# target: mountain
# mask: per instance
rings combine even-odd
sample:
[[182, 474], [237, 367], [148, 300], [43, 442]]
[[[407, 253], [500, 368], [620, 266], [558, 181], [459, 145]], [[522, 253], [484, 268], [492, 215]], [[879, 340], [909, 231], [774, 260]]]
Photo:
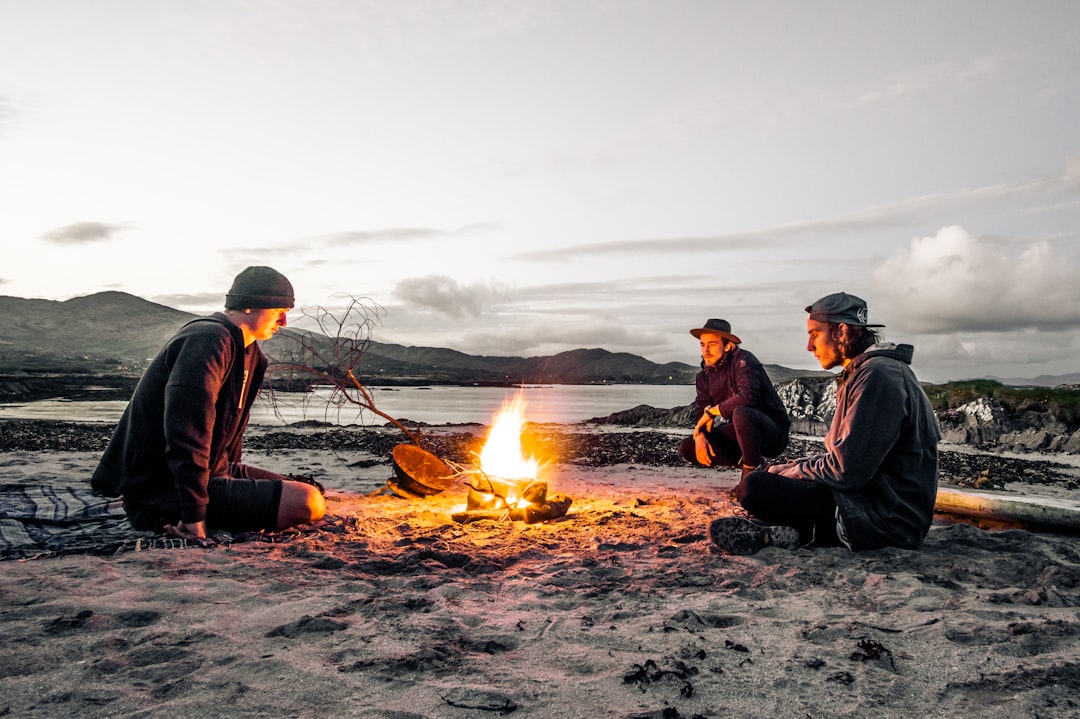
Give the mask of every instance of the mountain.
[[136, 370], [144, 366], [148, 358], [152, 358], [179, 326], [195, 316], [121, 292], [110, 291], [61, 301], [0, 296], [0, 366], [6, 371], [60, 372], [87, 371], [95, 372]]
[[365, 352], [359, 368], [370, 383], [372, 377], [390, 375], [427, 376], [433, 381], [460, 383], [543, 383], [576, 384], [595, 383], [692, 384], [697, 369], [681, 363], [657, 364], [635, 355], [611, 352], [603, 349], [578, 349], [547, 356], [525, 358], [509, 357], [474, 356], [447, 349], [406, 346], [373, 342]]
[[[72, 373], [137, 376], [168, 338], [183, 324], [196, 316], [120, 292], [111, 291], [60, 301], [0, 296], [0, 369], [3, 373]], [[417, 347], [371, 342], [354, 370], [362, 382], [369, 385], [400, 384], [640, 383], [645, 384], [693, 384], [698, 365], [675, 363], [658, 364], [635, 355], [598, 349], [577, 349], [549, 356], [523, 357], [476, 356], [445, 348]], [[287, 328], [263, 346], [270, 358], [284, 362], [302, 346], [318, 345], [324, 356], [331, 356], [330, 339]], [[795, 377], [825, 375], [767, 364], [766, 369], [776, 383]]]
[[1080, 385], [1080, 373], [1071, 373], [1064, 375], [1040, 375], [1034, 378], [1009, 378], [987, 377], [1008, 386], [1055, 387], [1063, 385]]

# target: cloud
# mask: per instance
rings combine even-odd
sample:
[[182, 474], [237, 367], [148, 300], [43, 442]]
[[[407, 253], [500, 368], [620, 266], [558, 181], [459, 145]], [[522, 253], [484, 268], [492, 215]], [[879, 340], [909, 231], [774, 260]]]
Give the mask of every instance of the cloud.
[[930, 334], [961, 332], [1005, 332], [1029, 330], [1055, 331], [1080, 327], [1080, 291], [1074, 282], [1079, 270], [1073, 257], [1053, 252], [1048, 242], [1040, 241], [1017, 245], [1003, 240], [980, 239], [959, 226], [942, 227], [934, 236], [913, 238], [909, 247], [898, 252], [883, 262], [874, 273], [879, 295], [898, 316], [889, 318], [891, 325]]
[[483, 314], [488, 305], [497, 300], [504, 292], [497, 283], [474, 283], [470, 285], [463, 285], [451, 278], [444, 276], [428, 276], [404, 279], [394, 287], [393, 294], [405, 304], [407, 309], [431, 310], [455, 318], [461, 318], [467, 316], [478, 317]]
[[410, 242], [437, 238], [445, 234], [442, 230], [423, 228], [390, 228], [384, 229], [335, 233], [325, 237], [325, 246], [350, 246], [380, 242]]
[[93, 222], [82, 222], [71, 224], [46, 233], [40, 237], [45, 241], [63, 245], [72, 245], [85, 244], [110, 240], [117, 233], [127, 228], [121, 225]]
[[266, 246], [235, 247], [223, 250], [222, 255], [235, 260], [255, 264], [250, 258], [277, 256], [289, 256], [294, 264], [298, 251], [304, 250], [317, 253], [315, 257], [304, 262], [305, 266], [313, 268], [329, 264], [339, 266], [342, 261], [327, 253], [344, 248], [380, 243], [405, 244], [482, 234], [499, 228], [497, 224], [477, 222], [451, 230], [416, 227], [397, 227], [347, 231], [303, 237], [296, 241], [288, 241]]
[[[627, 329], [614, 318], [605, 323], [597, 319], [555, 322], [537, 319], [527, 322], [516, 321], [511, 325], [492, 330], [477, 330], [465, 332], [461, 337], [461, 346], [471, 353], [498, 356], [540, 356], [559, 353], [570, 348], [587, 348], [626, 347], [629, 341], [639, 339], [630, 336]], [[640, 338], [642, 348], [654, 346], [655, 336]]]
[[941, 62], [924, 64], [900, 70], [882, 78], [876, 78], [872, 86], [856, 91], [853, 101], [860, 104], [869, 104], [925, 94], [930, 91], [950, 90], [955, 91], [958, 87], [985, 84], [999, 78], [1022, 58], [1010, 54], [984, 55], [958, 61], [949, 60]]
[[208, 292], [195, 294], [189, 293], [177, 293], [157, 295], [147, 298], [152, 301], [172, 308], [187, 311], [202, 311], [207, 308], [220, 309], [224, 304], [226, 289], [212, 293]]
[[[863, 231], [923, 225], [943, 215], [953, 215], [965, 209], [991, 207], [1004, 208], [1014, 202], [1044, 201], [1052, 197], [1065, 197], [1066, 206], [1074, 206], [1080, 159], [1069, 157], [1061, 174], [1014, 182], [922, 195], [863, 208], [846, 214], [787, 223], [744, 232], [622, 240], [577, 245], [515, 254], [510, 259], [530, 261], [566, 261], [595, 256], [634, 253], [713, 252], [717, 251], [792, 247], [801, 248], [807, 236], [833, 236], [852, 231]], [[1023, 206], [1016, 210], [1027, 214], [1052, 211], [1060, 205]]]
[[382, 242], [404, 243], [458, 236], [479, 234], [500, 228], [497, 224], [480, 222], [471, 224], [452, 230], [446, 230], [430, 228], [388, 228], [369, 230], [346, 231], [322, 236], [325, 247], [343, 246], [349, 246]]

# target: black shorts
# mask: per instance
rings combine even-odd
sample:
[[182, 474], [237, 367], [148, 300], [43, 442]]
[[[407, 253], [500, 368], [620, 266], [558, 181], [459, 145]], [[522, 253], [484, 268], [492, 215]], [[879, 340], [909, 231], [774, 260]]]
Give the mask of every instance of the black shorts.
[[273, 530], [277, 528], [277, 521], [282, 491], [282, 480], [275, 478], [249, 479], [245, 478], [212, 478], [208, 484], [209, 502], [207, 512], [207, 528], [231, 531], [244, 531]]
[[[207, 510], [207, 528], [233, 532], [277, 529], [277, 520], [282, 492], [282, 478], [241, 478], [219, 477], [210, 479], [208, 483], [209, 504]], [[165, 524], [175, 524], [180, 520], [178, 508], [170, 509], [151, 504], [143, 504], [125, 500], [124, 509], [132, 526], [139, 531], [161, 531]]]

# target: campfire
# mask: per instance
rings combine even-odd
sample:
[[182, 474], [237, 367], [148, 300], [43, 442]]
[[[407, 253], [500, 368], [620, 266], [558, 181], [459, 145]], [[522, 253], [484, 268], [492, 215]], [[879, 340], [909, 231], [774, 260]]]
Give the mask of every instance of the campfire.
[[570, 498], [558, 494], [548, 495], [547, 482], [540, 480], [541, 462], [533, 456], [526, 456], [522, 443], [526, 401], [519, 395], [505, 402], [493, 421], [483, 448], [479, 456], [479, 467], [469, 472], [470, 476], [466, 483], [469, 488], [466, 509], [452, 514], [455, 521], [465, 523], [482, 519], [519, 520], [531, 524], [565, 516], [572, 502]]

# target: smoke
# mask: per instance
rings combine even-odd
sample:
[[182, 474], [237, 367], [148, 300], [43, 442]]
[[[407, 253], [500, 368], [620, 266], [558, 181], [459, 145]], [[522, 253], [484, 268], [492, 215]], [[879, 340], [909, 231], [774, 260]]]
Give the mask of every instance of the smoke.
[[1080, 323], [1080, 291], [1075, 282], [1077, 269], [1075, 257], [1053, 251], [1049, 242], [1037, 241], [1025, 243], [979, 238], [958, 225], [941, 228], [934, 236], [913, 238], [909, 248], [899, 251], [880, 265], [874, 273], [879, 297], [887, 307], [887, 316], [880, 312], [873, 313], [893, 327], [929, 334], [961, 332], [1007, 332], [1021, 330], [1051, 331], [1077, 327]]

